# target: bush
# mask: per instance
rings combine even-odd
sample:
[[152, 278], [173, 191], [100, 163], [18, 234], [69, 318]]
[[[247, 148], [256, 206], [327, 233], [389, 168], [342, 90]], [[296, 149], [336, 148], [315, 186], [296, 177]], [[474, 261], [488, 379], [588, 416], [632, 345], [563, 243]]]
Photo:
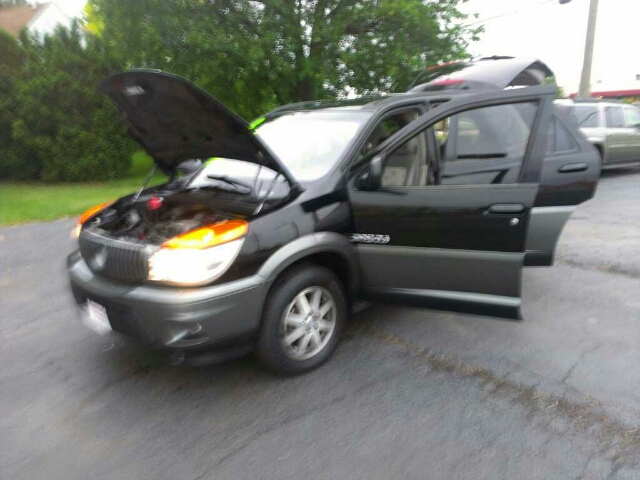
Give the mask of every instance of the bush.
[[[97, 92], [97, 85], [101, 79], [121, 69], [117, 63], [112, 61], [98, 39], [90, 37], [83, 41], [78, 26], [74, 25], [70, 30], [60, 29], [42, 41], [35, 40], [23, 32], [19, 47], [21, 51], [19, 68], [14, 68], [9, 82], [11, 86], [10, 99], [5, 101], [6, 113], [0, 120], [0, 128], [5, 128], [5, 136], [0, 136], [0, 178], [19, 180], [67, 181], [108, 180], [127, 176], [130, 168], [130, 156], [136, 145], [128, 136], [111, 101]], [[11, 44], [5, 37], [0, 37], [0, 43]]]

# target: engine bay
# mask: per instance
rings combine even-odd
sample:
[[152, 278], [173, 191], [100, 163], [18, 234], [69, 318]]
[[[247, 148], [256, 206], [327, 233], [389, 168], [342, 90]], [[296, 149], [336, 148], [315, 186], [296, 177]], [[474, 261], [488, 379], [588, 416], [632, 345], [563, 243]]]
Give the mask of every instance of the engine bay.
[[154, 245], [160, 245], [170, 238], [201, 226], [216, 223], [238, 217], [239, 216], [214, 212], [212, 208], [202, 204], [182, 202], [170, 196], [148, 195], [137, 199], [132, 203], [116, 204], [112, 207], [107, 208], [84, 227], [92, 229], [99, 229], [101, 234], [114, 238], [130, 241], [136, 241]]

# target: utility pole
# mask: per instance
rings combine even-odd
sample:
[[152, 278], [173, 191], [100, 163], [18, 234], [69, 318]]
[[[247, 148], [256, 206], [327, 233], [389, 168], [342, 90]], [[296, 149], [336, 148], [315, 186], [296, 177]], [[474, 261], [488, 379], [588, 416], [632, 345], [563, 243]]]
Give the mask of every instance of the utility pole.
[[591, 77], [593, 54], [596, 26], [598, 4], [598, 0], [590, 0], [588, 23], [582, 72], [578, 95], [579, 98], [590, 98], [591, 92]]

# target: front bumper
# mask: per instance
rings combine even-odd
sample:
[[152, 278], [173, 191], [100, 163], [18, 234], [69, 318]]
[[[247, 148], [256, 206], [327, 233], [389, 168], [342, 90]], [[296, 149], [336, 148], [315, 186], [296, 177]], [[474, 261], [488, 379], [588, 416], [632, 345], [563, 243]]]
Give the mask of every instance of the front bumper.
[[112, 330], [137, 340], [146, 346], [175, 349], [191, 349], [201, 347], [226, 347], [250, 340], [258, 330], [264, 302], [268, 289], [268, 282], [256, 275], [224, 284], [194, 288], [181, 288], [146, 284], [132, 285], [115, 282], [107, 278], [95, 275], [81, 257], [80, 252], [76, 251], [69, 256], [67, 262], [71, 288], [76, 301], [82, 308], [88, 299], [105, 307]]

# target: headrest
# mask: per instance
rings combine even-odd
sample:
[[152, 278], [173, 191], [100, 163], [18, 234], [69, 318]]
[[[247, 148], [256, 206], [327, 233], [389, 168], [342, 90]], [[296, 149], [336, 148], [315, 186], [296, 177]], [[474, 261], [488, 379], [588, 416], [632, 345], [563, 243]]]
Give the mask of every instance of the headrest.
[[400, 155], [416, 154], [418, 150], [418, 143], [417, 139], [411, 139], [403, 144], [394, 151], [391, 155], [402, 154]]

